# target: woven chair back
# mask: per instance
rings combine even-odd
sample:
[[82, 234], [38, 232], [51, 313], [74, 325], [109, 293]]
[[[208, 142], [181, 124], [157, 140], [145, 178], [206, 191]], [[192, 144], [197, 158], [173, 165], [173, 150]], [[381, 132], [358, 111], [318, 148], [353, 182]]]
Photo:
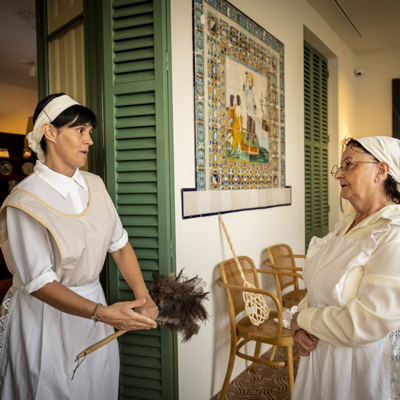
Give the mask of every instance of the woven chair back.
[[[241, 286], [243, 287], [243, 280], [234, 259], [230, 259], [220, 264], [220, 268], [221, 278], [224, 283], [229, 284]], [[258, 279], [255, 266], [253, 262], [250, 258], [243, 256], [239, 256], [238, 259], [241, 266], [246, 279], [249, 283], [253, 285], [257, 288], [260, 288], [259, 280]], [[243, 291], [231, 289], [229, 292], [229, 296], [232, 302], [235, 314], [235, 316], [245, 310], [245, 304], [243, 298]]]
[[[268, 255], [271, 263], [281, 266], [296, 267], [295, 261], [292, 250], [289, 245], [283, 244], [279, 244], [274, 246], [273, 246], [268, 249]], [[297, 278], [291, 276], [279, 275], [278, 277], [281, 289], [282, 290], [289, 286], [293, 285], [297, 282]], [[288, 270], [287, 272], [292, 272]]]

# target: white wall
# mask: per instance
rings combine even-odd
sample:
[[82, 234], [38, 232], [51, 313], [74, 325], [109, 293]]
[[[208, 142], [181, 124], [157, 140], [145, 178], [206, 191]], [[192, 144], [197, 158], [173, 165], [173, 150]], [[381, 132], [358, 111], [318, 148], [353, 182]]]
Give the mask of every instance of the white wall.
[[[174, 129], [177, 266], [178, 271], [183, 267], [188, 276], [198, 275], [206, 281], [210, 296], [207, 307], [211, 316], [209, 321], [189, 343], [179, 345], [179, 395], [182, 400], [202, 400], [209, 399], [220, 390], [226, 372], [229, 350], [229, 323], [223, 290], [215, 284], [219, 277], [218, 264], [232, 255], [215, 216], [181, 220], [181, 189], [195, 187], [193, 101], [192, 30], [192, 2], [187, 0], [172, 0], [171, 16], [172, 20], [173, 107]], [[287, 184], [292, 186], [292, 206], [225, 214], [224, 218], [237, 254], [250, 256], [260, 268], [266, 258], [265, 249], [271, 245], [283, 242], [290, 244], [296, 253], [304, 252], [304, 168], [303, 53], [303, 31], [304, 25], [318, 37], [337, 57], [336, 68], [337, 94], [332, 108], [337, 110], [336, 122], [337, 130], [332, 137], [340, 138], [354, 130], [356, 107], [355, 91], [356, 79], [353, 72], [356, 66], [355, 57], [330, 28], [305, 0], [257, 0], [247, 1], [235, 0], [233, 4], [285, 44], [285, 82], [287, 151]], [[232, 378], [239, 374], [246, 366], [245, 362], [237, 358]], [[272, 279], [267, 282], [269, 287], [274, 288]]]
[[29, 116], [32, 116], [38, 101], [38, 92], [35, 90], [29, 89], [22, 87], [9, 85], [0, 83], [0, 132], [23, 134], [26, 134], [26, 130]]
[[386, 51], [357, 57], [357, 68], [361, 68], [365, 70], [365, 74], [356, 79], [357, 101], [357, 130], [353, 132], [354, 137], [375, 136], [392, 136], [392, 79], [400, 79], [400, 49]]

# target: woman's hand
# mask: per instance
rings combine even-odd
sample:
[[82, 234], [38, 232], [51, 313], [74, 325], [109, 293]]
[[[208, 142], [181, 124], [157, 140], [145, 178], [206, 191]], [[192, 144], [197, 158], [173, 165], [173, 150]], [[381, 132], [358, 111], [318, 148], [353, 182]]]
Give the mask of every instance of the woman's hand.
[[[110, 325], [119, 330], [133, 330], [150, 329], [158, 327], [155, 320], [144, 315], [136, 309], [142, 310], [148, 300], [143, 298], [133, 301], [129, 301], [116, 303], [110, 306], [103, 306], [99, 307], [97, 315], [101, 320], [103, 322]], [[154, 308], [151, 304], [148, 308], [152, 310], [152, 315], [154, 315]]]
[[310, 352], [316, 348], [318, 340], [315, 336], [309, 333], [300, 327], [297, 322], [297, 319], [299, 312], [292, 315], [291, 326], [291, 333], [294, 340], [294, 346], [299, 352], [302, 356], [309, 356]]
[[146, 301], [142, 306], [136, 307], [135, 311], [140, 314], [149, 318], [153, 320], [156, 320], [158, 316], [158, 308], [156, 304], [155, 304], [150, 296], [151, 295], [147, 295], [144, 297]]
[[312, 351], [316, 348], [318, 340], [315, 336], [310, 334], [303, 329], [298, 329], [294, 337], [294, 345], [295, 347], [299, 352], [301, 356], [309, 356], [311, 351]]

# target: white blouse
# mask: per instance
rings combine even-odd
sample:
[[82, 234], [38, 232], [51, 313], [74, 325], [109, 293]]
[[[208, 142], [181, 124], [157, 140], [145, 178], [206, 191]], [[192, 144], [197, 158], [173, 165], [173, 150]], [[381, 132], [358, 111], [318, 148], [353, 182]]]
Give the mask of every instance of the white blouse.
[[[324, 307], [309, 307], [309, 295], [305, 297], [298, 306], [299, 315], [297, 321], [300, 327], [327, 342], [339, 347], [360, 347], [368, 345], [383, 338], [392, 330], [399, 326], [400, 306], [400, 270], [399, 266], [400, 254], [400, 205], [390, 205], [368, 217], [349, 231], [348, 230], [355, 218], [355, 214], [347, 218], [337, 236], [361, 241], [373, 236], [378, 247], [365, 265], [352, 268], [346, 275], [341, 296], [346, 302], [346, 307], [339, 307], [335, 305]], [[337, 258], [347, 249], [337, 248]], [[333, 253], [332, 258], [336, 258]], [[326, 275], [321, 278], [326, 279]]]
[[[7, 224], [11, 251], [17, 267], [14, 278], [21, 281], [21, 289], [25, 294], [29, 294], [54, 281], [59, 281], [54, 268], [60, 263], [60, 254], [52, 236], [48, 232], [46, 228], [26, 213], [14, 207], [7, 207]], [[16, 188], [28, 191], [53, 208], [65, 214], [74, 215], [81, 213], [86, 209], [89, 199], [89, 193], [86, 181], [78, 168], [71, 178], [53, 171], [37, 160], [34, 173], [18, 184]], [[123, 228], [120, 219], [117, 215], [117, 223], [107, 252], [114, 252], [124, 247], [128, 241], [128, 234]]]

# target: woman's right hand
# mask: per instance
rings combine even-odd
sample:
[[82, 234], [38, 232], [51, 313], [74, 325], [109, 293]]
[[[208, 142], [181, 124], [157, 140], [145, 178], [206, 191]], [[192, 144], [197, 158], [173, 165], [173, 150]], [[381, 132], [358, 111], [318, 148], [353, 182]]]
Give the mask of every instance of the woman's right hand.
[[101, 321], [114, 327], [119, 330], [134, 330], [151, 329], [157, 327], [157, 323], [153, 320], [136, 312], [134, 308], [143, 306], [147, 301], [144, 299], [136, 299], [138, 300], [115, 303], [109, 306], [103, 306], [99, 307], [97, 314]]
[[309, 356], [311, 352], [312, 351], [316, 348], [318, 340], [315, 336], [309, 333], [303, 329], [298, 329], [300, 330], [297, 330], [294, 337], [293, 336], [294, 341], [294, 345], [295, 347], [299, 352], [301, 356]]

